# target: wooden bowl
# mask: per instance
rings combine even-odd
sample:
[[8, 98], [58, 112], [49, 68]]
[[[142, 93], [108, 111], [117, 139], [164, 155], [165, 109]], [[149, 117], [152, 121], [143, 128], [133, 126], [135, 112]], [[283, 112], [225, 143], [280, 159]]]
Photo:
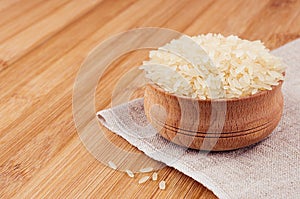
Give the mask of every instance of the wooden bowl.
[[264, 139], [276, 128], [281, 118], [283, 110], [283, 96], [281, 91], [282, 81], [276, 86], [272, 87], [272, 90], [265, 90], [250, 96], [234, 99], [202, 100], [179, 96], [166, 92], [157, 85], [150, 83], [146, 85], [144, 100], [145, 113], [148, 120], [161, 136], [170, 141], [179, 145], [199, 150], [218, 151], [223, 151], [236, 149], [248, 146]]

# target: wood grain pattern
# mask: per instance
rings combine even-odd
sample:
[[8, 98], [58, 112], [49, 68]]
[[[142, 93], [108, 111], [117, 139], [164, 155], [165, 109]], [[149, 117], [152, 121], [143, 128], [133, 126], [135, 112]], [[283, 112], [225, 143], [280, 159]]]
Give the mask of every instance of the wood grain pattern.
[[[67, 0], [52, 0], [54, 1], [41, 2], [37, 5], [34, 4], [32, 10], [30, 6], [28, 10], [24, 10], [24, 6], [22, 6], [22, 10], [24, 14], [24, 12], [29, 12], [27, 15], [23, 16], [21, 11], [20, 16], [10, 16], [11, 12], [12, 14], [14, 10], [21, 10], [14, 8], [8, 9], [9, 13], [1, 13], [1, 19], [5, 18], [5, 17], [9, 16], [9, 19], [13, 18], [14, 19], [14, 23], [8, 23], [1, 26], [0, 37], [1, 38], [0, 42], [7, 40], [12, 37], [16, 34], [20, 32], [24, 29], [42, 19], [55, 10], [64, 4], [68, 2]], [[37, 1], [30, 1], [29, 3], [25, 2], [25, 5], [30, 5], [30, 3], [35, 2], [39, 2]], [[16, 4], [19, 5], [21, 4]], [[13, 10], [10, 9], [15, 9]]]
[[2, 0], [0, 6], [0, 11], [2, 11], [11, 6], [17, 3], [19, 0]]
[[67, 25], [71, 23], [78, 18], [87, 12], [99, 3], [101, 0], [86, 1], [84, 0], [80, 0], [76, 1], [72, 1], [68, 4], [64, 5], [55, 12], [36, 23], [24, 30], [19, 33], [8, 40], [4, 41], [0, 46], [0, 58], [3, 62], [7, 64], [11, 63], [18, 58], [23, 55], [31, 49], [33, 49], [40, 44]]
[[[16, 1], [20, 1], [18, 0], [15, 1], [15, 2], [12, 0], [8, 0], [8, 1], [13, 4], [7, 4], [4, 8], [5, 2], [1, 2], [0, 6], [0, 16], [1, 14], [0, 22], [0, 26], [5, 25], [3, 24], [8, 24], [10, 20], [14, 20], [14, 19], [23, 15], [23, 13], [27, 12], [33, 8], [37, 7], [43, 1], [41, 0], [33, 0], [35, 1], [29, 0], [23, 0], [23, 3], [21, 4]], [[1, 8], [2, 6], [3, 8], [2, 10]], [[19, 25], [21, 25], [20, 23]]]
[[[87, 53], [100, 42], [119, 32], [138, 27], [153, 26], [171, 28], [191, 35], [210, 32], [219, 32], [225, 34], [235, 34], [248, 39], [261, 39], [272, 49], [300, 36], [300, 0], [255, 0], [251, 1], [235, 0], [208, 0], [168, 1], [130, 0], [125, 1], [95, 0], [78, 0], [55, 1], [0, 0], [0, 28], [9, 32], [0, 31], [0, 158], [0, 198], [107, 198], [216, 198], [211, 192], [190, 178], [171, 168], [164, 168], [158, 174], [167, 181], [167, 189], [161, 192], [155, 183], [148, 183], [142, 186], [137, 184], [137, 179], [128, 178], [125, 173], [113, 171], [100, 163], [86, 151], [77, 135], [72, 116], [72, 88], [78, 70]], [[147, 53], [130, 53], [111, 64], [102, 78], [96, 93], [97, 99], [96, 110], [110, 107], [112, 86], [115, 85], [125, 72], [139, 65]], [[137, 152], [137, 150], [122, 139], [107, 130], [106, 135], [118, 146], [127, 150]], [[137, 92], [136, 96], [140, 96], [142, 92]]]

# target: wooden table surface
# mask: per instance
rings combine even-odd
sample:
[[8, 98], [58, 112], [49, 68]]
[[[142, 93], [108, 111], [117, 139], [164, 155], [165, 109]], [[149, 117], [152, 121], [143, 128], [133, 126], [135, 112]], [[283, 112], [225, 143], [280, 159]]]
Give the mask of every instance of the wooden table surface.
[[[137, 185], [138, 178], [129, 178], [126, 174], [111, 169], [97, 161], [85, 148], [79, 138], [73, 121], [72, 110], [72, 91], [75, 78], [81, 64], [89, 52], [99, 43], [114, 34], [134, 28], [147, 26], [169, 28], [191, 35], [212, 32], [228, 35], [233, 34], [251, 40], [261, 39], [271, 50], [300, 36], [300, 0], [190, 0], [186, 1], [126, 0], [0, 0], [0, 140], [0, 198], [157, 198], [216, 198], [213, 194], [199, 183], [172, 168], [167, 167], [159, 171], [160, 178], [167, 180], [167, 188], [163, 191], [158, 189], [157, 183], [150, 182], [143, 185]], [[145, 57], [147, 53], [133, 53], [112, 64], [125, 67], [111, 67], [103, 77], [103, 84], [97, 88], [96, 110], [110, 107], [111, 97], [110, 89], [125, 72], [138, 65]], [[117, 145], [127, 150], [137, 150], [121, 138], [107, 131], [108, 138]]]

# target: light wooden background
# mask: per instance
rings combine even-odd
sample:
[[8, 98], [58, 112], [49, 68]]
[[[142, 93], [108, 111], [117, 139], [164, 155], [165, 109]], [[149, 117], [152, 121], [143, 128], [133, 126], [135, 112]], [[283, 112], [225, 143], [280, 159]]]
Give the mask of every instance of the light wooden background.
[[[91, 49], [97, 44], [113, 34], [138, 27], [150, 26], [170, 28], [191, 35], [212, 32], [237, 35], [250, 40], [261, 39], [269, 48], [273, 49], [300, 36], [300, 0], [190, 0], [186, 1], [156, 0], [42, 0], [0, 0], [0, 141], [0, 198], [67, 198], [88, 198], [177, 198], [216, 198], [213, 194], [199, 183], [171, 168], [165, 168], [159, 171], [159, 176], [167, 181], [167, 188], [164, 192], [159, 190], [156, 183], [150, 182], [143, 185], [137, 185], [137, 178], [132, 179], [120, 172], [113, 171], [99, 163], [83, 146], [76, 132], [72, 116], [72, 87], [80, 65]], [[146, 56], [146, 52], [131, 53], [112, 64], [123, 67], [111, 67], [103, 78], [103, 82], [109, 82], [98, 87], [97, 110], [110, 107], [110, 89], [126, 71], [137, 65]], [[125, 141], [110, 132], [106, 132], [110, 140], [126, 150], [137, 150]], [[103, 90], [108, 94], [103, 96]]]

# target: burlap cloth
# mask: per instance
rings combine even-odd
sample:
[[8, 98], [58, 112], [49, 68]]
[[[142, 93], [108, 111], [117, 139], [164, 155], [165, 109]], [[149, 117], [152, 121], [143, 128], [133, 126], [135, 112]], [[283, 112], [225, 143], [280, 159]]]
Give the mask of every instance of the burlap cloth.
[[[178, 170], [191, 177], [205, 186], [220, 198], [300, 198], [300, 143], [300, 47], [300, 38], [275, 50], [272, 53], [283, 58], [288, 67], [286, 73], [286, 79], [284, 83], [283, 90], [285, 103], [283, 116], [279, 125], [276, 129], [267, 139], [253, 146], [229, 152], [223, 152], [204, 154], [172, 144], [159, 136], [151, 126], [139, 125], [146, 123], [143, 107], [143, 99], [139, 99], [107, 110], [103, 110], [97, 113], [102, 117], [101, 121], [104, 126], [122, 137], [150, 157]], [[143, 137], [145, 134], [150, 136]]]

